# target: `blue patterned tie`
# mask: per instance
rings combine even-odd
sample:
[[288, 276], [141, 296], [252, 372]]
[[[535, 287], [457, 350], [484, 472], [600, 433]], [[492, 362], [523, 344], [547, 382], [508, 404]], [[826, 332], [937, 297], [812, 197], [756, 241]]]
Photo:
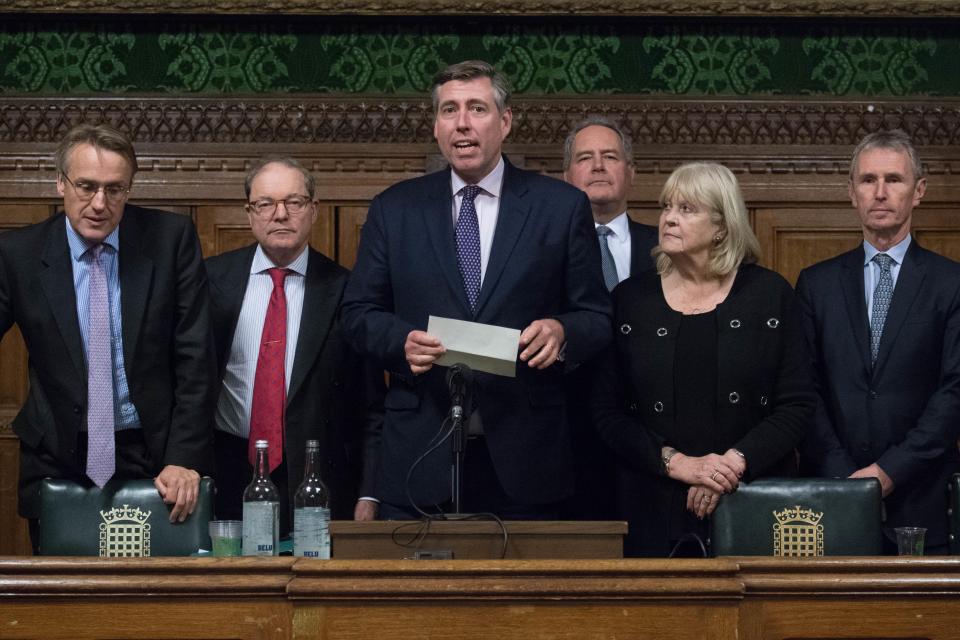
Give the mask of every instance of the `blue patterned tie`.
[[102, 244], [88, 250], [90, 258], [89, 279], [89, 304], [87, 354], [88, 377], [87, 427], [88, 437], [86, 474], [98, 487], [103, 487], [115, 473], [115, 438], [112, 353], [112, 336], [110, 324], [110, 309], [107, 280], [101, 259], [103, 248]]
[[878, 253], [872, 259], [880, 268], [880, 276], [873, 294], [873, 299], [871, 323], [871, 346], [872, 364], [876, 361], [883, 329], [893, 295], [894, 288], [891, 271], [892, 258], [884, 253]]
[[462, 200], [455, 230], [459, 267], [463, 280], [465, 289], [471, 310], [475, 308], [481, 285], [481, 272], [480, 241], [478, 219], [474, 201], [477, 195], [481, 192], [481, 188], [475, 185], [468, 185], [461, 190]]
[[612, 291], [618, 284], [619, 280], [614, 259], [608, 243], [608, 236], [613, 233], [611, 229], [604, 225], [599, 225], [596, 229], [600, 247], [604, 280], [608, 291]]

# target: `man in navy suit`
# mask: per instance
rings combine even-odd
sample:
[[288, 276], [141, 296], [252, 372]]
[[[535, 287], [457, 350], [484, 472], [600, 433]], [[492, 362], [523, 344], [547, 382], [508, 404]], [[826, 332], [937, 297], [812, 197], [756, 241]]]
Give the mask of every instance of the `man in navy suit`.
[[854, 250], [803, 270], [797, 283], [798, 305], [802, 315], [821, 400], [803, 451], [805, 465], [812, 473], [828, 477], [877, 478], [885, 499], [887, 551], [895, 552], [893, 528], [901, 526], [926, 526], [927, 553], [946, 553], [948, 540], [946, 479], [960, 468], [957, 440], [960, 423], [960, 265], [921, 247], [910, 232], [912, 212], [924, 196], [926, 185], [919, 159], [909, 137], [901, 131], [879, 131], [866, 136], [853, 152], [848, 193], [861, 221], [864, 242]]
[[[656, 227], [635, 222], [627, 215], [628, 193], [634, 178], [633, 146], [630, 139], [611, 119], [600, 116], [593, 116], [582, 121], [571, 131], [564, 143], [563, 175], [566, 181], [584, 191], [589, 198], [599, 242], [608, 246], [616, 268], [614, 273], [603, 272], [609, 289], [628, 277], [654, 266], [650, 251], [658, 244], [658, 231]], [[608, 230], [601, 235], [600, 226]]]
[[432, 447], [450, 406], [444, 368], [432, 366], [445, 349], [438, 339], [424, 332], [430, 315], [521, 329], [516, 378], [477, 373], [472, 384], [473, 410], [466, 456], [462, 511], [492, 511], [509, 518], [552, 518], [573, 487], [563, 373], [597, 353], [610, 339], [610, 313], [588, 201], [582, 192], [562, 182], [514, 167], [500, 153], [512, 122], [505, 79], [487, 63], [476, 61], [453, 65], [440, 73], [434, 83], [435, 138], [451, 169], [400, 183], [377, 196], [370, 206], [354, 270], [344, 296], [341, 315], [347, 340], [390, 372], [377, 491], [383, 518], [415, 517], [411, 503], [434, 512], [451, 498], [451, 450], [448, 442]]
[[[631, 140], [611, 119], [601, 116], [590, 116], [573, 128], [564, 142], [563, 174], [566, 181], [584, 191], [589, 198], [601, 253], [605, 283], [611, 291], [620, 281], [655, 266], [650, 253], [658, 243], [658, 231], [656, 227], [634, 222], [627, 214], [628, 198], [634, 175], [633, 150]], [[576, 487], [565, 516], [574, 519], [603, 520], [617, 517], [613, 455], [600, 440], [590, 421], [587, 398], [583, 390], [589, 388], [592, 366], [580, 367], [567, 381], [576, 472]]]

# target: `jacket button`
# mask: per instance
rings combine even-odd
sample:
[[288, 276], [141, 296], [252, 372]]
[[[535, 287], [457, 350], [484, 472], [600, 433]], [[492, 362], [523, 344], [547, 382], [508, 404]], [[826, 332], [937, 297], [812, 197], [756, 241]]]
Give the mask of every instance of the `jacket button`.
[[870, 390], [869, 395], [871, 399], [876, 399], [878, 394], [874, 390]]
[[760, 405], [763, 406], [767, 406], [768, 402], [768, 400], [766, 396], [761, 396], [760, 399]]
[[736, 404], [739, 402], [740, 398], [738, 392], [734, 391], [729, 394], [728, 398], [730, 403], [732, 404]]
[[738, 319], [734, 319], [730, 321], [730, 327], [735, 329], [740, 327], [742, 322]]
[[656, 401], [654, 405], [654, 411], [657, 413], [662, 413], [664, 409], [664, 404], [660, 401]]
[[766, 323], [769, 328], [776, 329], [779, 325], [779, 319], [772, 317], [772, 318], [768, 319]]
[[658, 337], [663, 337], [667, 335], [668, 331], [665, 327], [661, 327], [657, 329], [656, 333]]
[[631, 403], [628, 408], [630, 412], [634, 412], [634, 413], [638, 411], [638, 405], [635, 403]]

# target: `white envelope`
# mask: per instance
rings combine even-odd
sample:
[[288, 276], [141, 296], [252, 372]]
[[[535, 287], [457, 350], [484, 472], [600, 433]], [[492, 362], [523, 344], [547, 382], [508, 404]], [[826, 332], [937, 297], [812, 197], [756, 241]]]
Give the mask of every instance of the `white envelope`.
[[427, 333], [438, 338], [446, 349], [446, 353], [435, 362], [446, 367], [458, 363], [465, 364], [475, 371], [480, 371], [508, 377], [515, 377], [515, 367], [519, 349], [520, 330], [454, 319], [429, 316]]

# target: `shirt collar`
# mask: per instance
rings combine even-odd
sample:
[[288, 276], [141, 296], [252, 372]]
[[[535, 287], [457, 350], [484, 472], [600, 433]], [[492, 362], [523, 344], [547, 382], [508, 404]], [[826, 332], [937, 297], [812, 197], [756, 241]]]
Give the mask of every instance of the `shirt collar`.
[[[496, 167], [476, 184], [486, 193], [498, 198], [500, 196], [505, 168], [505, 164], [502, 154], [496, 166]], [[455, 194], [459, 193], [462, 188], [468, 185], [455, 171], [451, 170], [451, 182], [452, 192]]]
[[[626, 211], [624, 211], [609, 222], [604, 225], [611, 230], [613, 236], [617, 241], [624, 242], [629, 238], [629, 221]], [[600, 224], [595, 222], [595, 228], [601, 226]]]
[[[901, 241], [889, 249], [883, 252], [890, 256], [897, 265], [902, 265], [907, 251], [911, 242], [911, 234], [908, 233]], [[881, 252], [871, 245], [868, 241], [864, 240], [863, 245], [865, 257], [864, 268], [873, 260], [873, 257]]]
[[[269, 269], [278, 267], [263, 251], [262, 246], [258, 244], [256, 248], [254, 257], [251, 264], [250, 273], [261, 273]], [[305, 276], [307, 268], [309, 255], [308, 246], [305, 246], [297, 258], [285, 268], [301, 276]]]
[[[66, 230], [68, 243], [72, 259], [79, 262], [87, 251], [91, 249], [94, 245], [89, 242], [77, 233], [70, 223], [69, 218], [65, 215]], [[112, 248], [114, 253], [118, 253], [119, 245], [119, 224], [105, 239], [101, 244], [106, 245]]]

